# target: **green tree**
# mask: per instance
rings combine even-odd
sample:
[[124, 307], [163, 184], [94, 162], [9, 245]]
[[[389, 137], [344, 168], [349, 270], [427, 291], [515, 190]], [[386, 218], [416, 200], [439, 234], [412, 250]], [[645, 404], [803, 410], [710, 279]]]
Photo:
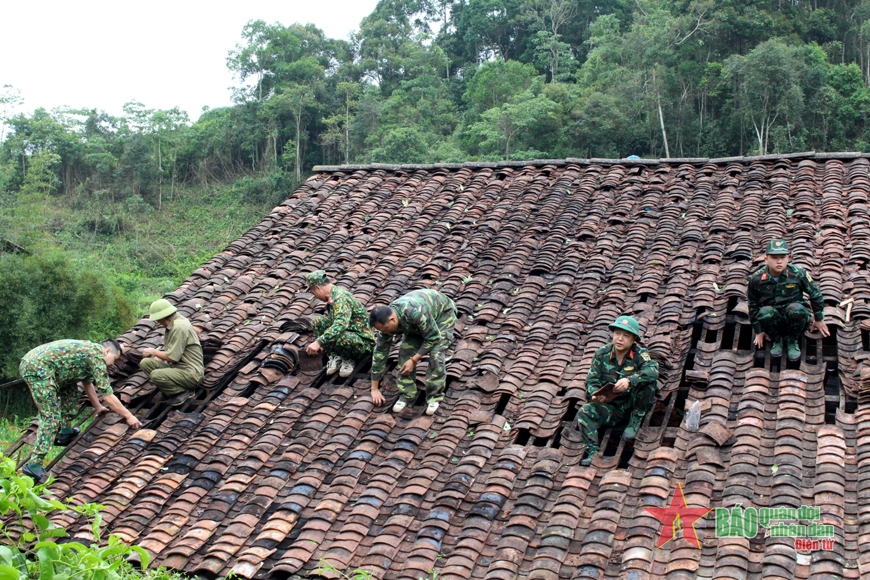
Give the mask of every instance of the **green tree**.
[[130, 307], [101, 275], [73, 266], [62, 253], [54, 250], [31, 256], [18, 254], [0, 254], [0, 301], [4, 306], [0, 315], [0, 326], [5, 330], [0, 335], [0, 374], [10, 380], [17, 377], [18, 365], [22, 356], [31, 348], [50, 341], [66, 338], [101, 340], [107, 336], [119, 334], [135, 321]]
[[[540, 150], [535, 150], [536, 138], [557, 127], [558, 105], [543, 94], [535, 95], [528, 91], [499, 107], [487, 110], [481, 116], [481, 120], [472, 127], [471, 132], [479, 137], [481, 153], [492, 155], [500, 151], [503, 159], [511, 160], [512, 150], [524, 147], [536, 154], [540, 154]], [[516, 144], [519, 139], [519, 148]]]
[[515, 96], [529, 89], [538, 75], [536, 69], [531, 65], [512, 60], [503, 61], [497, 60], [483, 63], [474, 73], [473, 77], [467, 82], [464, 99], [470, 110], [479, 113], [495, 107], [499, 107], [509, 101]]
[[456, 32], [457, 44], [460, 48], [459, 61], [465, 63], [477, 63], [495, 59], [505, 60], [514, 59], [524, 52], [527, 35], [527, 27], [520, 16], [523, 4], [522, 0], [468, 0], [454, 5], [452, 15]]
[[294, 167], [295, 183], [301, 183], [302, 165], [301, 155], [303, 138], [303, 123], [309, 110], [315, 108], [318, 104], [315, 84], [298, 84], [281, 89], [267, 104], [267, 109], [274, 118], [288, 112], [293, 118], [295, 130], [295, 138], [293, 142], [295, 149]]
[[4, 84], [0, 90], [0, 142], [4, 141], [6, 130], [6, 124], [14, 115], [17, 109], [23, 102], [20, 91], [9, 84]]
[[761, 44], [745, 56], [733, 55], [726, 61], [723, 72], [725, 79], [734, 84], [735, 108], [751, 125], [755, 135], [758, 153], [765, 154], [768, 150], [771, 131], [778, 123], [790, 123], [792, 118], [798, 116], [803, 109], [804, 96], [800, 81], [806, 67], [799, 54], [798, 50], [778, 40], [770, 40]]
[[577, 3], [573, 0], [526, 0], [522, 9], [523, 18], [530, 23], [536, 31], [532, 38], [538, 61], [545, 65], [550, 74], [550, 81], [554, 83], [569, 78], [576, 63], [569, 44], [563, 41], [561, 32], [565, 26], [573, 17], [577, 10]]

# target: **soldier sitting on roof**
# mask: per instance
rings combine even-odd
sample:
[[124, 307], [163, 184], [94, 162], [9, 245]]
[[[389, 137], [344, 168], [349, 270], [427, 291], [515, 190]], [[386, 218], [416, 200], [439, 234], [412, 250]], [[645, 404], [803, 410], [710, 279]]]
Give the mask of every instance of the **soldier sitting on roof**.
[[[757, 335], [754, 342], [758, 348], [764, 348], [765, 337], [772, 341], [770, 353], [772, 357], [781, 357], [783, 350], [783, 338], [787, 344], [787, 356], [790, 361], [800, 360], [800, 337], [808, 329], [819, 332], [826, 337], [831, 335], [824, 320], [824, 300], [820, 290], [805, 268], [789, 264], [789, 251], [786, 241], [779, 239], [767, 243], [765, 265], [750, 277], [748, 288], [749, 318]], [[812, 307], [811, 311], [803, 293], [808, 294]]]
[[318, 299], [327, 303], [326, 315], [318, 317], [312, 323], [317, 340], [306, 347], [306, 353], [312, 356], [324, 351], [329, 355], [326, 374], [331, 375], [338, 371], [341, 378], [349, 377], [353, 372], [356, 362], [370, 355], [375, 341], [374, 332], [370, 326], [365, 309], [351, 293], [330, 281], [323, 270], [318, 270], [305, 275], [309, 291]]
[[[586, 390], [592, 401], [583, 405], [578, 413], [577, 420], [587, 454], [580, 464], [589, 466], [595, 454], [599, 451], [598, 438], [598, 428], [617, 424], [630, 412], [630, 421], [623, 434], [625, 440], [630, 441], [635, 438], [645, 415], [652, 405], [659, 373], [658, 363], [652, 360], [647, 350], [639, 345], [641, 339], [638, 322], [631, 316], [620, 316], [609, 327], [613, 332], [613, 341], [596, 351], [586, 381]], [[612, 390], [617, 396], [608, 403], [606, 395], [594, 394], [607, 384], [613, 384]]]
[[150, 348], [143, 349], [140, 367], [149, 377], [152, 382], [168, 399], [168, 403], [173, 406], [180, 406], [194, 396], [194, 390], [198, 387], [204, 376], [204, 366], [203, 351], [196, 331], [188, 319], [177, 313], [177, 308], [164, 298], [151, 303], [150, 312], [150, 319], [165, 328], [164, 351]]
[[78, 428], [61, 428], [61, 424], [68, 424], [78, 410], [79, 397], [76, 383], [82, 382], [86, 396], [98, 415], [108, 411], [99, 401], [101, 396], [110, 410], [121, 415], [130, 427], [137, 429], [141, 427], [141, 423], [114, 395], [109, 381], [107, 367], [112, 366], [122, 352], [118, 342], [110, 339], [99, 344], [77, 340], [60, 340], [42, 345], [31, 350], [22, 359], [19, 369], [20, 375], [27, 385], [38, 411], [37, 421], [38, 425], [35, 444], [22, 472], [40, 482], [46, 475], [43, 464], [46, 455], [54, 444], [64, 446], [70, 443], [79, 432]]
[[378, 332], [372, 363], [372, 383], [371, 390], [373, 402], [379, 406], [386, 401], [379, 390], [379, 383], [385, 373], [387, 359], [395, 334], [404, 333], [398, 356], [399, 372], [397, 385], [401, 395], [393, 408], [393, 412], [399, 413], [417, 396], [417, 388], [414, 376], [414, 370], [417, 363], [428, 354], [429, 360], [426, 376], [427, 415], [433, 415], [443, 399], [446, 382], [446, 352], [452, 342], [456, 323], [456, 306], [449, 297], [430, 288], [412, 291], [394, 301], [388, 306], [377, 306], [370, 311], [370, 322]]

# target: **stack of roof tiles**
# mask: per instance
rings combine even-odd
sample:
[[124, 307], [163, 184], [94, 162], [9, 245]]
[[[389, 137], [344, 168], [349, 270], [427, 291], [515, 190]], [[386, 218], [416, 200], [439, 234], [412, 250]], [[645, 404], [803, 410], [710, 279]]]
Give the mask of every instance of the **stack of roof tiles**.
[[[152, 426], [132, 433], [113, 415], [96, 422], [54, 468], [57, 495], [106, 505], [103, 528], [147, 549], [159, 564], [215, 578], [233, 572], [244, 577], [309, 577], [325, 563], [341, 570], [364, 568], [378, 578], [415, 579], [436, 571], [442, 579], [760, 578], [867, 577], [870, 571], [870, 414], [860, 387], [868, 381], [870, 298], [870, 162], [859, 154], [797, 155], [779, 157], [667, 160], [564, 160], [527, 163], [316, 168], [315, 174], [257, 226], [199, 269], [169, 297], [200, 331], [209, 356], [203, 392], [181, 410], [167, 411], [133, 361], [118, 365], [116, 389]], [[314, 369], [285, 373], [260, 366], [274, 343], [302, 348], [312, 337], [296, 321], [320, 308], [304, 286], [304, 274], [321, 267], [369, 307], [426, 286], [453, 296], [461, 316], [448, 370], [448, 395], [435, 417], [424, 417], [420, 402], [398, 415], [372, 405], [366, 362], [346, 381]], [[603, 453], [588, 467], [579, 466], [583, 450], [572, 419], [586, 398], [584, 380], [594, 352], [609, 340], [608, 324], [622, 312], [639, 318], [645, 342], [663, 366], [657, 401], [633, 446], [621, 442], [619, 427], [601, 432]], [[807, 337], [801, 362], [788, 366], [752, 348], [745, 300], [747, 276], [762, 264], [762, 244], [779, 236], [790, 240], [793, 261], [809, 268], [822, 288], [834, 337]], [[661, 525], [644, 507], [669, 505], [678, 481], [690, 507], [817, 505], [837, 534], [833, 550], [803, 554], [780, 538], [716, 538], [712, 516], [696, 523], [701, 549], [680, 536], [657, 550]], [[160, 345], [163, 330], [143, 320], [122, 337], [138, 349]], [[696, 434], [683, 427], [682, 410], [693, 400], [703, 401], [702, 425]], [[64, 522], [78, 538], [90, 537], [86, 523], [68, 514]], [[398, 396], [388, 387], [388, 406]]]

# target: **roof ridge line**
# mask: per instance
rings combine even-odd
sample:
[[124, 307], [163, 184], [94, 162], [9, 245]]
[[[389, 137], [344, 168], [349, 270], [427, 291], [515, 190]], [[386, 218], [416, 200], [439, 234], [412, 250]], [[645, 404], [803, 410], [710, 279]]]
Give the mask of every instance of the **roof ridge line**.
[[605, 158], [581, 158], [547, 159], [489, 162], [484, 161], [456, 163], [408, 164], [387, 164], [383, 163], [332, 165], [314, 165], [312, 171], [316, 173], [353, 171], [379, 169], [389, 171], [395, 171], [476, 168], [495, 168], [575, 164], [582, 165], [639, 165], [684, 164], [698, 165], [707, 164], [718, 164], [806, 158], [811, 159], [851, 159], [865, 157], [870, 157], [870, 153], [860, 152], [821, 152], [809, 151], [807, 152], [714, 158], [701, 157], [652, 158], [621, 159]]

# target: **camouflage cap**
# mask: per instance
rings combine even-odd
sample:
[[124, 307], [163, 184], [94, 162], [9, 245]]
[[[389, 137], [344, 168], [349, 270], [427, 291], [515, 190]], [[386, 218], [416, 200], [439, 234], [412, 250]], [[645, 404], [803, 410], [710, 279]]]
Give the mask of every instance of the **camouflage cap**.
[[307, 283], [308, 291], [312, 290], [315, 286], [327, 284], [330, 282], [326, 274], [323, 270], [316, 270], [304, 276]]
[[768, 255], [788, 255], [789, 251], [788, 246], [786, 241], [782, 239], [775, 239], [768, 242], [765, 253]]
[[638, 321], [634, 318], [630, 316], [619, 316], [608, 328], [612, 330], [619, 329], [633, 334], [639, 342], [641, 339], [639, 325]]

